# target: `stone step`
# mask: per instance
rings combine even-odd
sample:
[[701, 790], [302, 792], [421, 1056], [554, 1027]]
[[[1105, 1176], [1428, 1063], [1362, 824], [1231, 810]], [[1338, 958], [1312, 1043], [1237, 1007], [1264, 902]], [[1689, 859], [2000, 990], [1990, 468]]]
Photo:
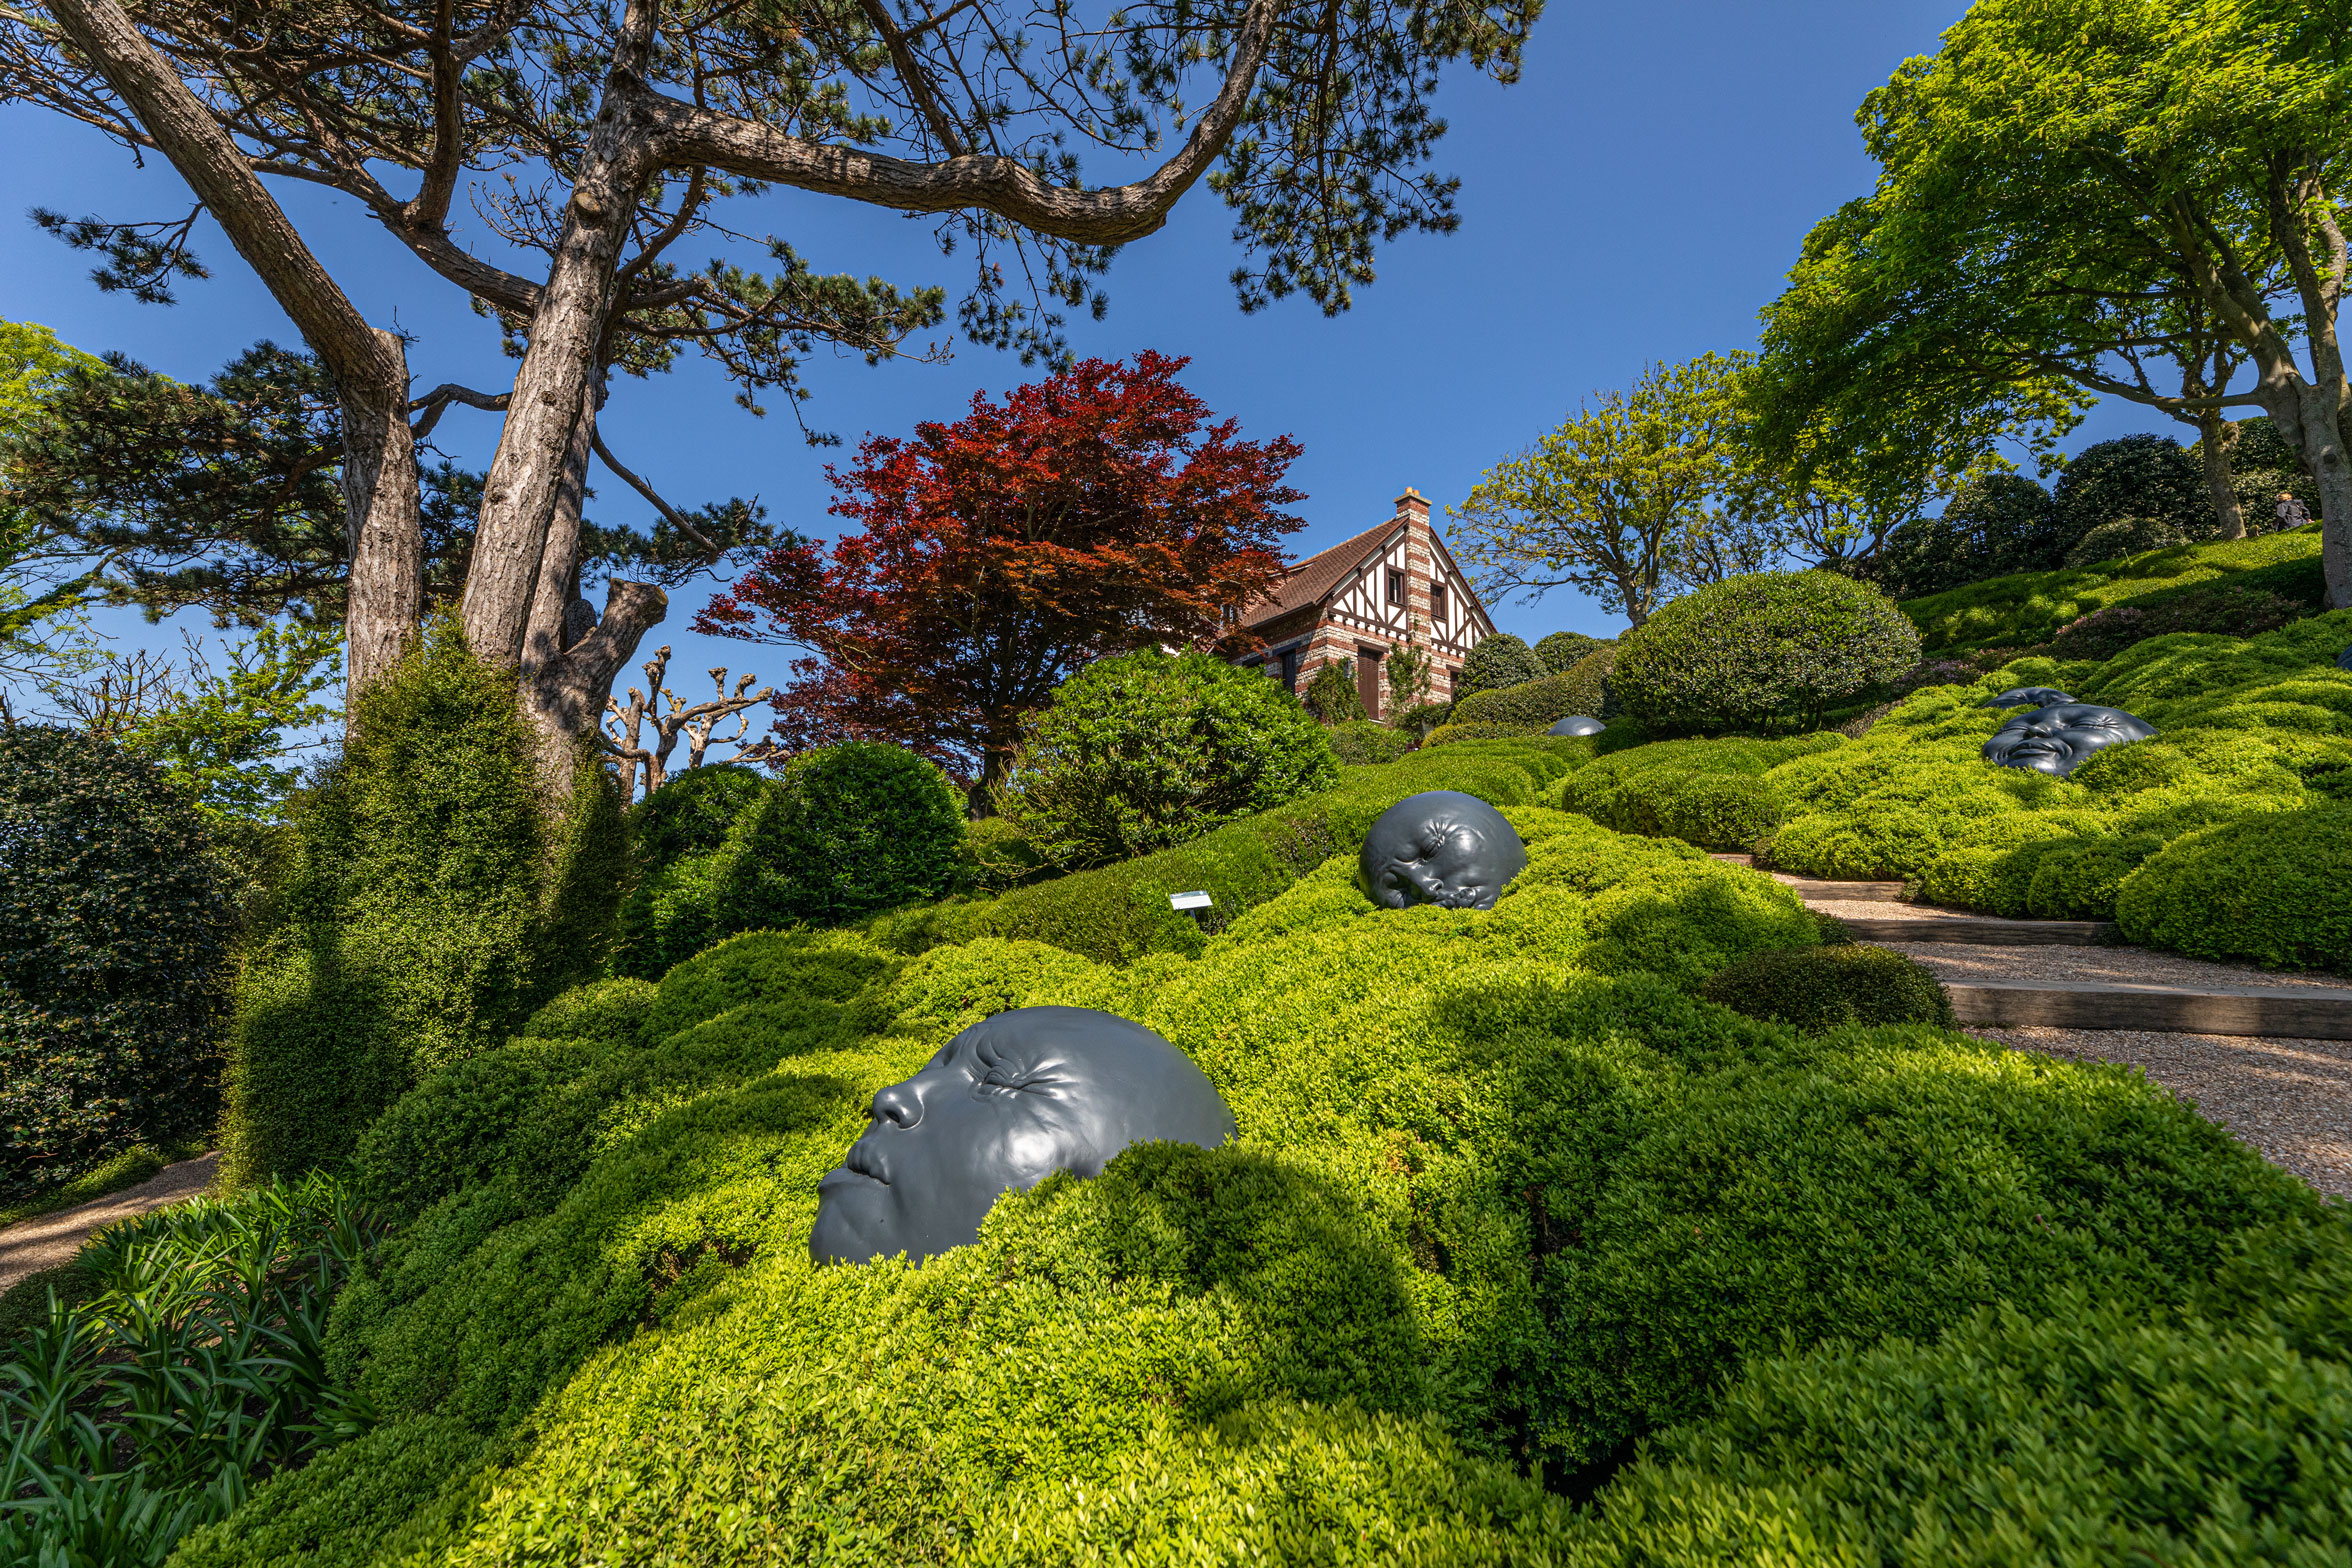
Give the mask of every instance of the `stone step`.
[[1806, 902], [1869, 902], [1906, 903], [1906, 884], [1899, 881], [1828, 881], [1781, 873], [1772, 873], [1776, 880], [1793, 890]]
[[1999, 1027], [2027, 1025], [2096, 1030], [2140, 1030], [2247, 1036], [2278, 1036], [2323, 1039], [2352, 1039], [2352, 989], [2158, 986], [2096, 981], [2029, 980], [1971, 980], [1945, 982], [1958, 1023]]
[[2117, 924], [2109, 921], [2009, 919], [1953, 913], [1893, 917], [1839, 916], [1856, 941], [1874, 943], [1952, 943], [2005, 946], [2093, 946], [2114, 944], [2121, 940]]

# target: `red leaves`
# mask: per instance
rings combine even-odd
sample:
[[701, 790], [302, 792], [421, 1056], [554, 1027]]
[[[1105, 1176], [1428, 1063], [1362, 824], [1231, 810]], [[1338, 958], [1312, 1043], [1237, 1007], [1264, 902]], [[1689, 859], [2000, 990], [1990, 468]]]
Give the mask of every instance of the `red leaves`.
[[850, 471], [828, 470], [839, 496], [830, 510], [860, 527], [823, 554], [816, 545], [776, 549], [696, 620], [698, 631], [805, 646], [819, 655], [778, 700], [780, 739], [804, 744], [835, 737], [889, 738], [994, 776], [1022, 718], [1074, 670], [1095, 658], [1158, 642], [1241, 651], [1252, 639], [1235, 635], [1225, 618], [1277, 582], [1284, 568], [1278, 540], [1301, 522], [1278, 509], [1305, 498], [1281, 482], [1302, 448], [1291, 436], [1252, 444], [1174, 380], [1187, 361], [1146, 351], [1130, 366], [1091, 359], [993, 403], [977, 393], [963, 421], [919, 424], [912, 440], [869, 436]]

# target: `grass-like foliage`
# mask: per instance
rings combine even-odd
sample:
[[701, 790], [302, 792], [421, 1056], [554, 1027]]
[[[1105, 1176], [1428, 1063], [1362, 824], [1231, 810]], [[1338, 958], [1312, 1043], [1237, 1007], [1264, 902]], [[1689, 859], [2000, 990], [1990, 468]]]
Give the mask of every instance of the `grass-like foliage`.
[[0, 1200], [57, 1187], [139, 1142], [173, 1142], [208, 1129], [219, 1106], [218, 1028], [227, 989], [234, 913], [203, 814], [160, 770], [109, 742], [53, 726], [0, 725]]
[[614, 910], [627, 879], [625, 828], [615, 788], [602, 770], [584, 766], [565, 814], [552, 816], [537, 781], [511, 675], [473, 657], [452, 621], [436, 621], [402, 664], [357, 699], [350, 742], [333, 772], [294, 805], [274, 915], [253, 940], [238, 986], [224, 1143], [224, 1180], [231, 1188], [340, 1162], [369, 1123], [422, 1073], [498, 1043], [555, 991], [604, 967]]
[[2047, 642], [2066, 625], [2102, 609], [2133, 602], [2154, 613], [2169, 599], [2206, 585], [2225, 584], [2247, 592], [2278, 596], [2316, 608], [2324, 604], [2318, 524], [2295, 530], [2239, 540], [2188, 545], [2053, 571], [2018, 573], [1907, 601], [1902, 608], [1919, 627], [1924, 648], [1930, 652], [1969, 648], [2026, 648]]
[[1027, 719], [998, 806], [1049, 859], [1067, 868], [1099, 865], [1169, 848], [1228, 822], [1336, 785], [1339, 765], [1325, 730], [1287, 689], [1261, 672], [1194, 651], [1173, 657], [1149, 648], [1092, 663], [1057, 689], [1049, 703]]
[[1917, 662], [1921, 643], [1911, 621], [1878, 589], [1838, 574], [1820, 571], [1750, 573], [1710, 584], [1668, 604], [1624, 636], [1610, 679], [1610, 689], [1626, 712], [1655, 735], [1819, 729], [1828, 710], [1902, 675]]
[[364, 1426], [369, 1413], [341, 1392], [324, 1359], [327, 1318], [334, 1292], [364, 1255], [376, 1232], [342, 1188], [314, 1176], [296, 1186], [267, 1186], [224, 1202], [201, 1198], [100, 1232], [76, 1262], [91, 1290], [80, 1304], [58, 1303], [11, 1343], [0, 1384], [0, 1560], [26, 1564], [160, 1565], [187, 1531], [233, 1512], [259, 1483]]

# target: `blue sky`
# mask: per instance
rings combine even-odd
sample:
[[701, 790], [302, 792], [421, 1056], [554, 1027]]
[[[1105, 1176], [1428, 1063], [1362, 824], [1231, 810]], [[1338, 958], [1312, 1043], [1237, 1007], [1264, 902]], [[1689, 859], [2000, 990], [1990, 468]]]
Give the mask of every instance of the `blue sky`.
[[[1226, 280], [1236, 261], [1222, 205], [1198, 188], [1162, 233], [1130, 247], [1112, 267], [1108, 318], [1072, 324], [1078, 352], [1116, 358], [1147, 347], [1191, 357], [1188, 385], [1256, 438], [1292, 432], [1306, 449], [1291, 478], [1307, 494], [1301, 556], [1377, 522], [1407, 484], [1442, 506], [1597, 390], [1627, 384], [1647, 362], [1753, 346], [1757, 310], [1775, 294], [1810, 224], [1868, 186], [1871, 170], [1851, 119], [1861, 97], [1962, 13], [1957, 0], [1652, 0], [1635, 7], [1557, 0], [1536, 28], [1518, 86], [1463, 76], [1447, 89], [1439, 167], [1462, 176], [1458, 233], [1400, 239], [1349, 313], [1331, 320], [1301, 297], [1244, 317]], [[159, 159], [140, 170], [123, 151], [52, 115], [0, 108], [0, 134], [12, 150], [0, 210], [0, 317], [44, 322], [84, 349], [120, 349], [179, 379], [203, 379], [258, 337], [298, 337], [216, 230], [200, 248], [215, 274], [163, 309], [94, 290], [85, 259], [36, 231], [22, 214], [35, 205], [135, 219], [186, 210], [185, 188]], [[757, 494], [780, 524], [830, 536], [824, 453], [804, 446], [788, 417], [744, 414], [716, 370], [690, 361], [676, 375], [616, 385], [603, 424], [614, 451], [680, 504]], [[352, 203], [281, 185], [280, 198], [371, 319], [408, 329], [419, 387], [451, 379], [503, 390], [513, 377], [491, 324], [359, 219]], [[810, 423], [855, 439], [959, 413], [975, 389], [998, 393], [1029, 377], [1012, 356], [958, 344], [949, 363], [883, 365], [821, 354], [808, 368]], [[731, 220], [783, 234], [819, 269], [956, 287], [963, 262], [939, 257], [925, 226], [851, 203], [781, 192]], [[646, 640], [675, 646], [677, 672], [722, 663], [781, 679], [788, 653], [687, 634], [708, 582], [674, 593], [669, 621]], [[1619, 625], [1590, 602], [1561, 591], [1536, 605], [1494, 605], [1499, 625], [1531, 639], [1558, 628], [1605, 634]], [[453, 409], [434, 438], [462, 463], [487, 466], [493, 417]], [[2068, 447], [2139, 429], [2180, 432], [2150, 412], [2113, 404], [2095, 411]], [[605, 475], [591, 514], [647, 522], [649, 508]], [[105, 623], [124, 645], [178, 646], [177, 633], [122, 614]]]

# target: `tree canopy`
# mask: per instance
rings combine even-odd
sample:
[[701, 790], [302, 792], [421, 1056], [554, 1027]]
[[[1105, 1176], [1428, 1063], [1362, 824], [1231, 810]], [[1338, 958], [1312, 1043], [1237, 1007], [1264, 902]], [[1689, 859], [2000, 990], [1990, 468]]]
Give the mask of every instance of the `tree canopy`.
[[995, 402], [977, 393], [964, 420], [919, 424], [912, 439], [869, 437], [849, 470], [829, 469], [838, 497], [830, 510], [858, 526], [826, 552], [807, 542], [777, 548], [702, 613], [697, 630], [810, 649], [779, 699], [779, 739], [789, 750], [843, 738], [887, 739], [910, 745], [996, 784], [1019, 737], [1020, 723], [1080, 668], [1098, 658], [1160, 643], [1237, 650], [1256, 641], [1239, 629], [1239, 611], [1282, 576], [1279, 540], [1302, 523], [1283, 509], [1305, 497], [1282, 481], [1301, 448], [1290, 436], [1251, 442], [1175, 380], [1186, 361], [1146, 351], [1131, 366], [1090, 359]]

